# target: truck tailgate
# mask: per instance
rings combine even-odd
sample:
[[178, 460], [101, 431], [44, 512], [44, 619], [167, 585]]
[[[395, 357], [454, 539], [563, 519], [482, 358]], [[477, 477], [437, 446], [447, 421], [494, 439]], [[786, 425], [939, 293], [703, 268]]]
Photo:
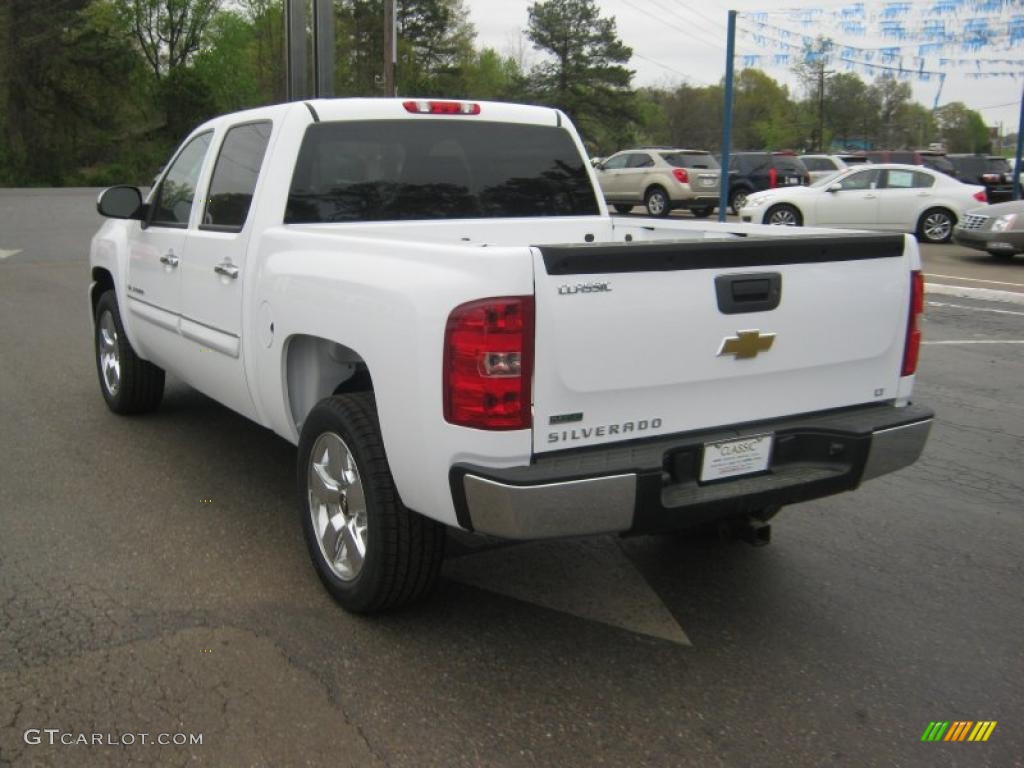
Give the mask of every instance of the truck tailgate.
[[546, 246], [535, 247], [536, 329], [534, 383], [534, 452], [540, 453], [735, 424], [893, 399], [899, 382], [909, 305], [913, 241], [904, 235], [852, 234], [791, 237], [761, 236], [722, 241]]

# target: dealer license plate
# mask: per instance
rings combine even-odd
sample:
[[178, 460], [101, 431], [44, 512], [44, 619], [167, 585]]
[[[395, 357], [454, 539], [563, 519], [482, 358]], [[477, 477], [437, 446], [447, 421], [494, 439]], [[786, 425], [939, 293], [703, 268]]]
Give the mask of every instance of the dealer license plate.
[[725, 441], [705, 444], [700, 477], [701, 482], [716, 480], [767, 471], [774, 437], [770, 434], [766, 434]]

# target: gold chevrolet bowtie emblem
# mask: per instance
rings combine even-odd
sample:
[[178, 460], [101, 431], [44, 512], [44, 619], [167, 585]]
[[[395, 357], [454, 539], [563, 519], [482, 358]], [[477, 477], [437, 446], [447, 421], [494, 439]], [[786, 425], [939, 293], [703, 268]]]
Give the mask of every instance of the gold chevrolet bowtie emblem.
[[760, 352], [769, 350], [772, 346], [775, 338], [775, 333], [761, 334], [759, 330], [737, 331], [737, 336], [724, 339], [717, 356], [735, 355], [735, 359], [746, 359], [756, 357]]

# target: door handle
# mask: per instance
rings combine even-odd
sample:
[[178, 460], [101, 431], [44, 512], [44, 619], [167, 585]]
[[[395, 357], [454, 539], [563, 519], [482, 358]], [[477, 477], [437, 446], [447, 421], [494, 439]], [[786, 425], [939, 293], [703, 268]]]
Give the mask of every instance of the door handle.
[[238, 267], [228, 262], [223, 262], [214, 266], [214, 272], [232, 279], [237, 279], [239, 272]]
[[179, 263], [179, 258], [174, 255], [173, 251], [168, 251], [168, 253], [160, 257], [159, 260], [161, 263], [172, 268], [176, 268]]
[[863, 199], [877, 199], [877, 195], [873, 194], [866, 194]]

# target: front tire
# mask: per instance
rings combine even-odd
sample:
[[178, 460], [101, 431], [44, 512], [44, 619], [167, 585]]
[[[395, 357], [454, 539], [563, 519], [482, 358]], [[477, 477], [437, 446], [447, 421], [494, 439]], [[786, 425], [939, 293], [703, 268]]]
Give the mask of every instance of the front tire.
[[764, 224], [784, 226], [802, 226], [803, 222], [802, 217], [798, 209], [791, 205], [785, 204], [781, 204], [772, 207], [766, 213], [764, 219]]
[[669, 215], [671, 208], [668, 195], [663, 188], [657, 186], [649, 188], [645, 195], [645, 206], [648, 212], [651, 217], [665, 217]]
[[626, 204], [615, 204], [613, 206], [617, 213], [624, 215], [629, 214], [632, 210], [633, 206]]
[[918, 238], [929, 244], [939, 244], [948, 242], [951, 238], [956, 219], [955, 215], [945, 208], [933, 208], [924, 212], [919, 220], [917, 230]]
[[165, 381], [165, 372], [161, 368], [139, 357], [131, 346], [121, 320], [115, 292], [107, 289], [100, 297], [95, 309], [94, 324], [94, 340], [95, 356], [101, 391], [108, 407], [115, 413], [123, 415], [151, 412], [158, 407], [162, 399]]
[[714, 209], [713, 207], [700, 207], [698, 208], [692, 208], [691, 212], [694, 217], [701, 219], [708, 218], [713, 213]]
[[325, 398], [312, 409], [303, 426], [299, 444], [297, 470], [300, 508], [306, 541], [315, 569], [326, 589], [345, 609], [355, 613], [377, 613], [405, 606], [425, 596], [436, 585], [443, 557], [445, 527], [406, 508], [401, 501], [386, 459], [372, 393], [361, 392]]

